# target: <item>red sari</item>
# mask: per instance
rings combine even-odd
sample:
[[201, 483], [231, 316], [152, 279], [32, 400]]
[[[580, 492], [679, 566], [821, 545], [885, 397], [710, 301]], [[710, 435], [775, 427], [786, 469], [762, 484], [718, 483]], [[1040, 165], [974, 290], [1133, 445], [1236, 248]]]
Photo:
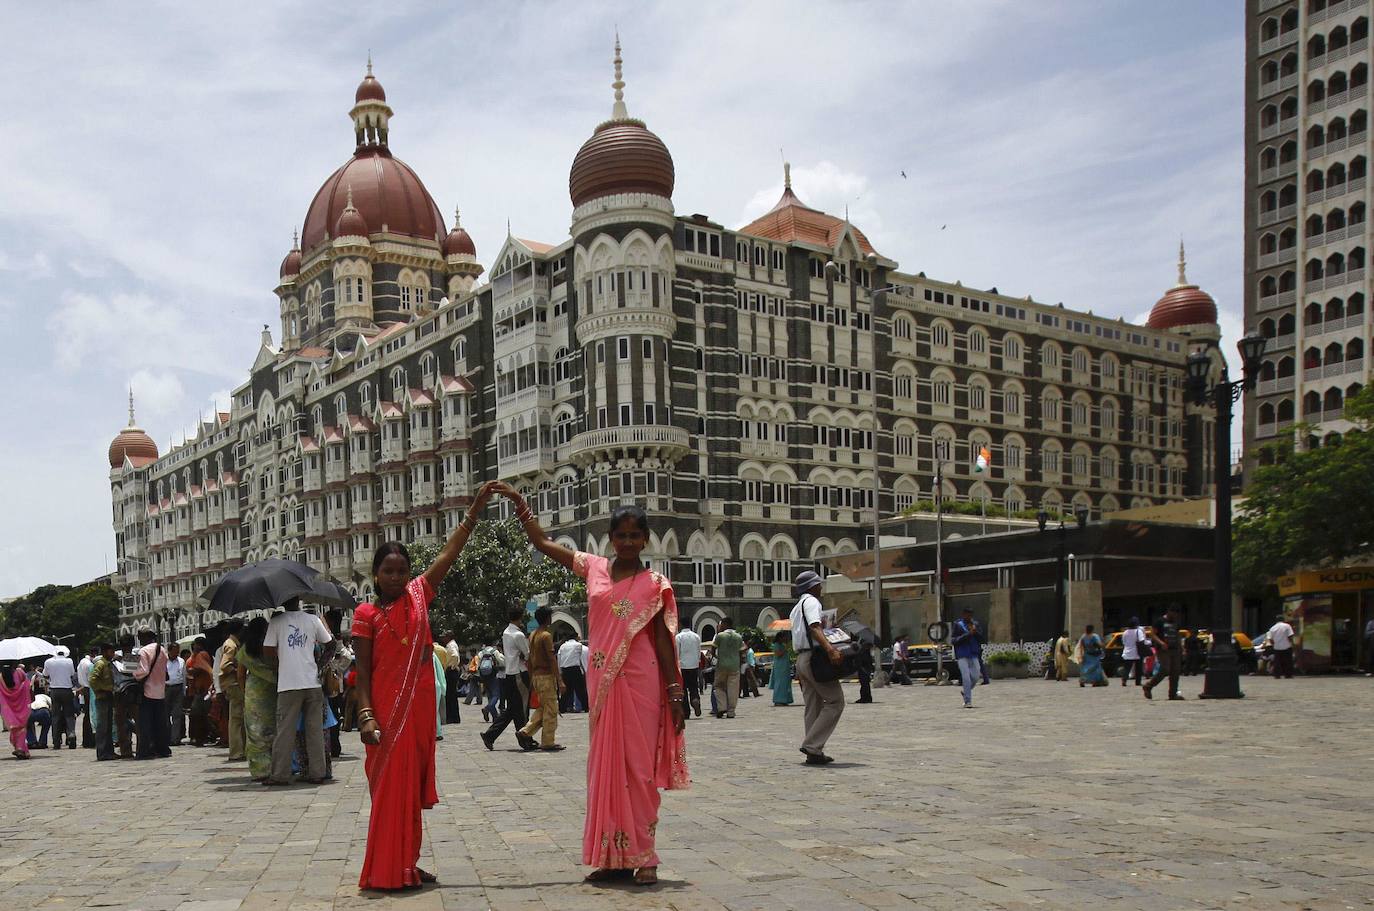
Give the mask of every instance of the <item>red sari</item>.
[[422, 575], [409, 582], [404, 595], [384, 610], [369, 602], [356, 608], [350, 634], [371, 640], [371, 698], [376, 720], [382, 732], [381, 744], [367, 744], [365, 767], [371, 798], [367, 848], [358, 887], [366, 889], [396, 889], [420, 884], [416, 868], [420, 855], [422, 836], [421, 811], [438, 803], [435, 781], [435, 728], [436, 700], [428, 606], [435, 593]]
[[[655, 842], [661, 789], [686, 789], [689, 785], [684, 734], [675, 730], [655, 650], [653, 625], [661, 612], [671, 635], [677, 632], [677, 610], [670, 582], [656, 572], [644, 571], [617, 583], [610, 580], [608, 559], [578, 551], [573, 570], [587, 582], [590, 661], [587, 669], [590, 700], [587, 815], [584, 828], [583, 863], [597, 868], [628, 869], [658, 866]], [[675, 661], [673, 671], [680, 683], [680, 674]]]

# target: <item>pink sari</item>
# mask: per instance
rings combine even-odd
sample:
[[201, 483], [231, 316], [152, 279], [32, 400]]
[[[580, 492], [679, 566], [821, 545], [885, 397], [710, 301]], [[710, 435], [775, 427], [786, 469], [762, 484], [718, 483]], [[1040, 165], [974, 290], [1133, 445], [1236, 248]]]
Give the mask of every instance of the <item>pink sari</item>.
[[366, 744], [365, 770], [371, 797], [367, 844], [359, 885], [361, 889], [397, 889], [421, 884], [416, 869], [421, 852], [422, 810], [432, 808], [438, 801], [435, 779], [436, 702], [434, 660], [427, 608], [435, 593], [422, 575], [408, 582], [405, 594], [384, 611], [371, 603], [359, 605], [354, 616], [350, 634], [372, 641], [371, 678], [372, 707], [383, 736], [380, 745]]
[[22, 755], [28, 755], [27, 734], [27, 725], [30, 713], [32, 698], [30, 682], [22, 668], [16, 667], [11, 671], [14, 686], [6, 686], [3, 675], [0, 675], [0, 713], [9, 729], [10, 740], [13, 750]]
[[652, 624], [662, 612], [670, 634], [677, 634], [677, 610], [670, 582], [656, 572], [644, 571], [617, 583], [610, 580], [608, 559], [578, 551], [574, 559], [574, 571], [586, 580], [588, 593], [590, 728], [587, 810], [583, 846], [583, 863], [597, 868], [628, 869], [658, 866], [655, 838], [662, 789], [685, 789], [690, 785], [684, 735], [675, 731], [654, 645]]

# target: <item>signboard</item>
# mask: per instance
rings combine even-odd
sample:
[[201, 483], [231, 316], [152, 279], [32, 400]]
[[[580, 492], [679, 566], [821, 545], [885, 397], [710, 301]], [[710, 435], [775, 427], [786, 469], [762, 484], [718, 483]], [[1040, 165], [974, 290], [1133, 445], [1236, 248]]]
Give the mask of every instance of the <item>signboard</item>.
[[1294, 595], [1374, 589], [1374, 567], [1350, 567], [1300, 572], [1280, 577], [1278, 583], [1280, 595], [1285, 597]]
[[942, 622], [935, 622], [930, 624], [927, 630], [927, 634], [931, 643], [940, 643], [945, 641], [946, 635], [946, 625]]

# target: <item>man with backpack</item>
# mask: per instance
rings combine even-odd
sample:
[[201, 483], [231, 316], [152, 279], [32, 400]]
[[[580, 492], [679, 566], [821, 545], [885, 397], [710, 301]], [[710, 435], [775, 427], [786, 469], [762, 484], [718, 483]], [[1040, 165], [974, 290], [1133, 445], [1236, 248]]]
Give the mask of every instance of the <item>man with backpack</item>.
[[131, 674], [141, 682], [141, 696], [137, 713], [138, 751], [138, 759], [170, 758], [171, 754], [169, 743], [169, 717], [166, 711], [165, 695], [167, 674], [167, 652], [160, 646], [156, 633], [146, 628], [139, 632], [140, 647], [137, 653], [137, 667]]
[[142, 691], [142, 682], [133, 675], [138, 666], [138, 657], [135, 651], [135, 638], [131, 635], [127, 635], [120, 641], [121, 649], [116, 653], [112, 671], [114, 693], [113, 706], [113, 715], [115, 730], [114, 738], [118, 745], [119, 759], [133, 759], [132, 725], [137, 715]]
[[115, 759], [112, 735], [112, 724], [114, 704], [114, 645], [104, 641], [100, 646], [99, 656], [93, 664], [89, 678], [89, 698], [94, 717], [93, 722], [97, 762]]
[[501, 681], [504, 677], [504, 658], [502, 650], [495, 644], [489, 644], [480, 651], [477, 657], [477, 673], [481, 688], [487, 702], [481, 713], [485, 721], [494, 721], [499, 711], [499, 706]]

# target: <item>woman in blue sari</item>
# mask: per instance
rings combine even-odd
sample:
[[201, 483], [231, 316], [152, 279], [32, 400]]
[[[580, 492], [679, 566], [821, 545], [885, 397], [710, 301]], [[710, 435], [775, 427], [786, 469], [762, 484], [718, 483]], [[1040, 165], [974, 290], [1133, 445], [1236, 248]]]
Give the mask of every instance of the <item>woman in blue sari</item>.
[[1079, 642], [1079, 647], [1082, 653], [1082, 660], [1080, 664], [1080, 685], [1107, 686], [1108, 682], [1102, 665], [1103, 643], [1101, 636], [1095, 633], [1093, 625], [1087, 625], [1084, 633]]
[[789, 641], [790, 633], [780, 632], [774, 637], [773, 658], [771, 678], [772, 701], [775, 706], [793, 705], [792, 680], [792, 658]]

